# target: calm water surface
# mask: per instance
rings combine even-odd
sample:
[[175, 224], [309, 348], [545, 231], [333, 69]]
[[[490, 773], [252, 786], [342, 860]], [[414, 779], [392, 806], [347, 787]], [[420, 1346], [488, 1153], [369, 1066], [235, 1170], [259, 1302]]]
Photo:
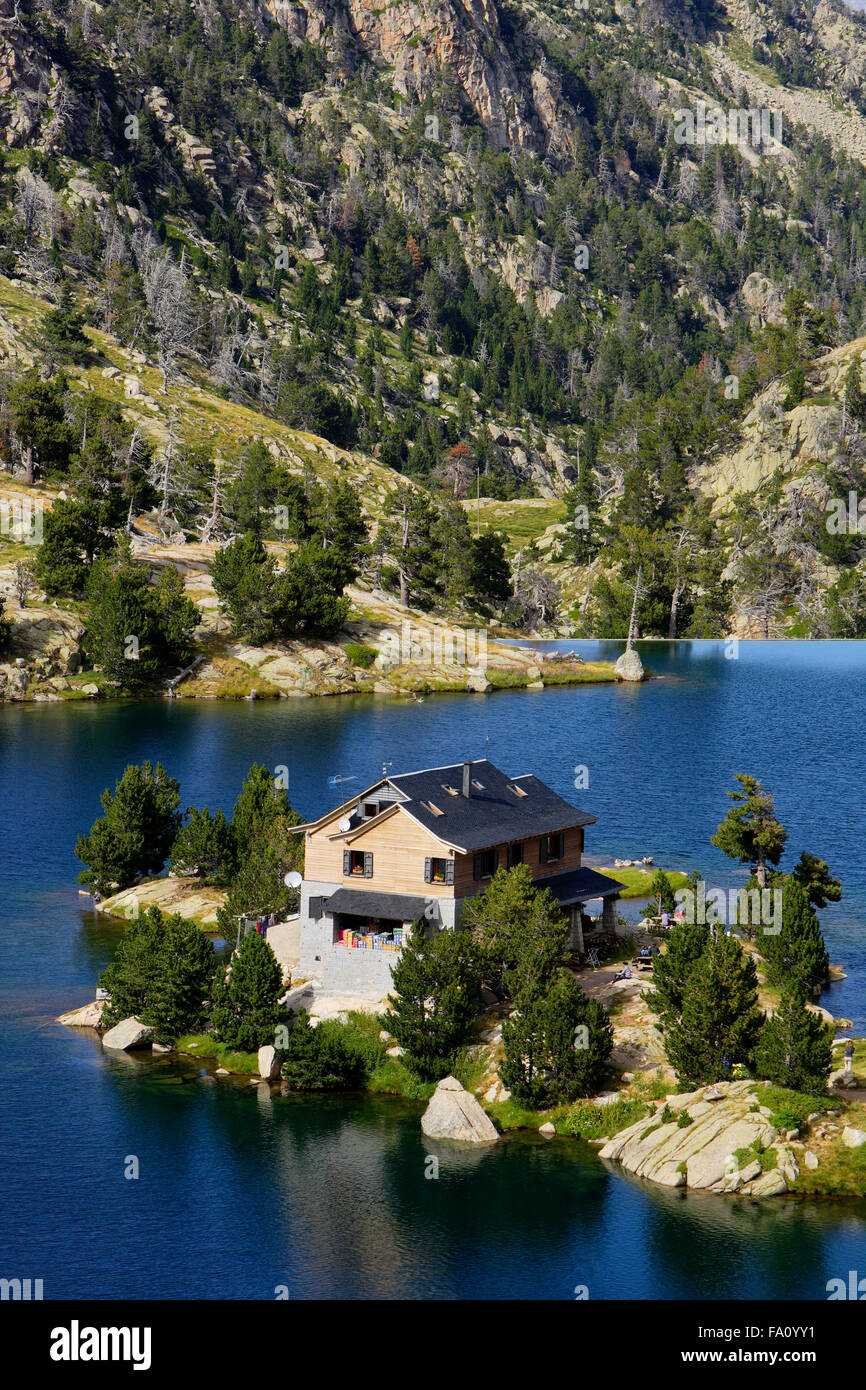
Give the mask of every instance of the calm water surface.
[[[280, 1284], [300, 1298], [573, 1298], [575, 1285], [587, 1284], [592, 1298], [825, 1298], [826, 1280], [866, 1266], [866, 1220], [856, 1202], [753, 1203], [665, 1191], [625, 1177], [580, 1143], [514, 1135], [483, 1154], [440, 1153], [440, 1179], [427, 1181], [418, 1106], [382, 1098], [272, 1098], [246, 1082], [215, 1083], [190, 1064], [104, 1054], [97, 1042], [52, 1023], [58, 1013], [88, 1000], [120, 930], [94, 917], [77, 893], [74, 839], [100, 813], [99, 796], [129, 762], [160, 759], [181, 782], [183, 802], [230, 808], [251, 762], [288, 766], [293, 805], [311, 817], [342, 799], [327, 778], [344, 776], [346, 795], [372, 782], [386, 762], [393, 773], [487, 755], [510, 773], [532, 772], [599, 818], [586, 837], [588, 852], [623, 857], [652, 854], [663, 867], [698, 868], [713, 887], [744, 881], [708, 842], [724, 812], [734, 772], [749, 770], [774, 791], [793, 863], [804, 847], [826, 859], [845, 884], [844, 900], [822, 915], [832, 958], [850, 973], [823, 1001], [866, 1035], [866, 869], [862, 848], [866, 826], [866, 645], [857, 643], [743, 644], [732, 661], [718, 643], [649, 644], [640, 651], [659, 679], [638, 688], [624, 686], [430, 698], [422, 705], [364, 698], [222, 705], [173, 702], [0, 708], [0, 1275], [44, 1279], [45, 1297], [272, 1297]], [[617, 644], [572, 643], [586, 656], [617, 654]], [[126, 1156], [138, 1156], [140, 1179], [123, 1178]], [[579, 766], [589, 768], [588, 790], [572, 786]]]

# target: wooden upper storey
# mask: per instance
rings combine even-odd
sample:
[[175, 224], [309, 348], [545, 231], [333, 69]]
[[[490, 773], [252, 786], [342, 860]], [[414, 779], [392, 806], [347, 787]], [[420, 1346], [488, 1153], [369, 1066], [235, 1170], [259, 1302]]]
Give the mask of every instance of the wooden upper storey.
[[[401, 778], [386, 778], [316, 821], [296, 828], [306, 836], [305, 879], [340, 884], [346, 887], [418, 895], [463, 898], [481, 892], [498, 867], [525, 861], [536, 879], [581, 867], [585, 825], [596, 819], [575, 809], [534, 778], [507, 779], [490, 764], [477, 762]], [[424, 777], [420, 796], [411, 796], [412, 783]], [[439, 789], [433, 801], [431, 777]], [[469, 781], [469, 796], [464, 798], [463, 787]]]

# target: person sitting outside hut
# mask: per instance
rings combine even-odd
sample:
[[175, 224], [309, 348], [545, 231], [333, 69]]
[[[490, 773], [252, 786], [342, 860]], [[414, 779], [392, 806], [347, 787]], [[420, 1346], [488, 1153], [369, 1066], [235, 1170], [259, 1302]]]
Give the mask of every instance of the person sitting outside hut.
[[854, 1051], [854, 1046], [853, 1041], [849, 1039], [845, 1044], [844, 1053], [844, 1071], [846, 1076], [853, 1076]]
[[631, 979], [631, 971], [629, 965], [625, 964], [616, 974], [614, 977], [614, 982], [624, 979]]

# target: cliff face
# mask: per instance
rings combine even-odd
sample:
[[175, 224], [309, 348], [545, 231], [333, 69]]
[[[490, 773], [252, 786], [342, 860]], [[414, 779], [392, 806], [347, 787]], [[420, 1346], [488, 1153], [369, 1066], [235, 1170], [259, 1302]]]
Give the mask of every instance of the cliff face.
[[[161, 355], [152, 269], [164, 252], [180, 263], [197, 324], [174, 363], [186, 410], [190, 383], [343, 448], [340, 466], [359, 481], [375, 466], [460, 500], [480, 489], [501, 502], [559, 498], [589, 456], [605, 521], [617, 513], [633, 463], [657, 470], [642, 491], [649, 500], [674, 472], [712, 506], [720, 543], [741, 545], [735, 498], [752, 492], [758, 515], [777, 478], [815, 510], [830, 493], [826, 470], [837, 463], [842, 375], [859, 355], [866, 312], [866, 241], [859, 213], [866, 200], [866, 24], [837, 0], [636, 0], [592, 0], [587, 9], [546, 0], [161, 0], [160, 7], [118, 0], [73, 9], [58, 0], [0, 0], [0, 442], [4, 464], [20, 480], [21, 467], [3, 415], [7, 374], [39, 359], [38, 326], [66, 280], [106, 361], [144, 377]], [[701, 100], [732, 110], [745, 103], [783, 112], [782, 143], [772, 151], [681, 145], [671, 136], [673, 111]], [[720, 385], [713, 398], [683, 407], [681, 436], [656, 451], [646, 414], [676, 410], [669, 397], [696, 373]], [[741, 372], [749, 376], [749, 405], [704, 440], [688, 435], [695, 416], [715, 411], [723, 380]], [[788, 344], [787, 295], [796, 288], [820, 323], [808, 343]], [[145, 411], [163, 448], [169, 420], [157, 377], [127, 412]], [[596, 571], [586, 564], [568, 572], [569, 592], [585, 597]], [[672, 498], [655, 497], [663, 528], [685, 504], [677, 481]], [[814, 589], [834, 577], [812, 545]], [[511, 553], [536, 545], [523, 517]], [[523, 557], [555, 568], [554, 544]], [[794, 358], [808, 389], [790, 392]], [[599, 571], [616, 576], [616, 556], [601, 555]]]
[[347, 79], [365, 63], [393, 70], [393, 89], [402, 96], [422, 103], [440, 89], [444, 80], [460, 94], [481, 124], [493, 150], [511, 149], [544, 157], [553, 151], [561, 162], [573, 152], [572, 139], [577, 117], [564, 100], [557, 74], [551, 70], [520, 71], [518, 63], [541, 57], [538, 47], [514, 32], [504, 33], [494, 0], [400, 0], [383, 8], [371, 0], [309, 0], [293, 5], [280, 0], [263, 0], [266, 11], [290, 36], [323, 45], [336, 65], [338, 78]]

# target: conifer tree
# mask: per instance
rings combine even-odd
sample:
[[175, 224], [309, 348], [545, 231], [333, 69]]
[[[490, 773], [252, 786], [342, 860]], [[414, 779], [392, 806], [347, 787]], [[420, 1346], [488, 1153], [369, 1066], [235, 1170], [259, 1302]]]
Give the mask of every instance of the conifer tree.
[[667, 939], [665, 952], [655, 959], [653, 967], [654, 992], [647, 997], [651, 1007], [661, 1015], [663, 1023], [676, 1020], [680, 1015], [692, 972], [705, 954], [710, 944], [710, 930], [706, 924], [682, 922], [673, 925]]
[[391, 1008], [387, 1024], [389, 1030], [406, 1051], [408, 1065], [424, 1079], [436, 1079], [447, 1074], [452, 1064], [454, 1052], [463, 1039], [477, 1008], [477, 995], [481, 980], [479, 951], [467, 932], [441, 930], [430, 936], [426, 935], [423, 924], [415, 924], [392, 971], [393, 993], [388, 997]]
[[794, 876], [806, 891], [811, 906], [819, 910], [824, 908], [828, 901], [840, 901], [842, 894], [841, 881], [833, 877], [826, 862], [815, 856], [803, 851], [798, 862], [793, 871]]
[[301, 1009], [290, 1033], [282, 1067], [282, 1075], [293, 1090], [350, 1089], [360, 1085], [364, 1070], [363, 1060], [358, 1054], [350, 1050], [337, 1032], [326, 1023], [314, 1029], [310, 1024], [306, 1010]]
[[727, 1078], [732, 1067], [739, 1063], [750, 1066], [761, 1028], [762, 1016], [757, 1004], [757, 975], [754, 961], [744, 953], [738, 940], [732, 936], [714, 935], [710, 940], [704, 953], [687, 977], [681, 1016], [668, 1019], [665, 1028], [665, 1051], [681, 1082], [695, 1086]]
[[504, 1060], [500, 1068], [501, 1081], [520, 1100], [537, 1107], [593, 1094], [601, 1083], [605, 1064], [613, 1046], [613, 1032], [609, 1017], [603, 1005], [585, 994], [571, 972], [560, 968], [548, 991], [518, 1010], [503, 1025]]
[[214, 815], [206, 807], [202, 809], [192, 806], [187, 809], [187, 820], [181, 827], [172, 845], [170, 859], [172, 870], [176, 873], [193, 875], [207, 882], [217, 884], [225, 882], [230, 877], [234, 864], [233, 840], [229, 826], [221, 809]]
[[824, 1024], [820, 1016], [807, 1008], [804, 992], [794, 986], [784, 989], [777, 1012], [764, 1023], [755, 1056], [755, 1068], [757, 1075], [770, 1081], [774, 1084], [810, 1094], [823, 1094], [826, 1090], [826, 1083], [832, 1067], [832, 1029]]
[[239, 948], [232, 956], [227, 977], [218, 976], [214, 989], [211, 1021], [214, 1034], [218, 1041], [243, 1051], [255, 1051], [264, 1044], [273, 1043], [277, 1026], [284, 1020], [284, 1013], [278, 1002], [283, 992], [282, 973], [271, 946], [256, 932], [251, 930], [243, 938]]
[[787, 840], [787, 833], [776, 817], [773, 798], [754, 777], [747, 774], [736, 774], [735, 779], [741, 787], [727, 794], [734, 804], [710, 841], [728, 857], [753, 866], [759, 887], [764, 888], [767, 880], [767, 864], [777, 865]]
[[759, 949], [768, 966], [768, 978], [772, 984], [798, 986], [808, 995], [818, 993], [829, 977], [829, 960], [819, 922], [801, 882], [793, 876], [787, 876], [782, 891], [781, 918], [781, 930], [775, 933], [763, 925], [759, 933]]
[[213, 944], [197, 925], [177, 914], [167, 916], [155, 906], [131, 921], [111, 964], [100, 978], [100, 983], [111, 995], [101, 1021], [108, 1026], [133, 1015], [153, 1029], [156, 1042], [171, 1043], [184, 1033], [194, 1031], [202, 1026], [216, 966]]
[[163, 868], [180, 822], [179, 807], [180, 797], [178, 781], [169, 777], [160, 762], [154, 768], [148, 760], [140, 766], [129, 765], [115, 785], [115, 790], [106, 789], [100, 800], [105, 814], [94, 823], [89, 834], [78, 837], [75, 851], [86, 867], [79, 875], [79, 881], [102, 895], [131, 886], [140, 876], [157, 873]]

